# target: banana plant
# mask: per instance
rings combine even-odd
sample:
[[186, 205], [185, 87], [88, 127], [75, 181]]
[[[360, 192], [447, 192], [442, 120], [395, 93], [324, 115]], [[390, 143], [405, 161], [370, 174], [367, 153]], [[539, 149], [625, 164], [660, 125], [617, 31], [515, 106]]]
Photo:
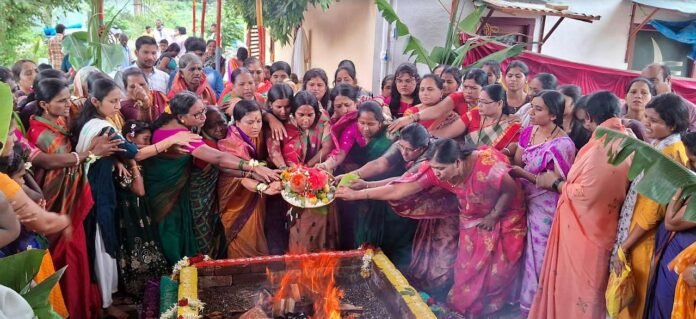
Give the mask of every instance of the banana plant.
[[[682, 199], [686, 199], [696, 194], [696, 173], [671, 158], [666, 156], [649, 144], [614, 130], [599, 127], [594, 134], [596, 139], [604, 138], [603, 143], [606, 145], [613, 144], [608, 153], [608, 162], [614, 165], [619, 165], [630, 158], [631, 164], [628, 174], [629, 179], [633, 180], [641, 173], [645, 174], [637, 186], [637, 192], [662, 205], [667, 205], [679, 189], [683, 189]], [[696, 201], [692, 200], [688, 203], [684, 218], [689, 221], [696, 222]]]
[[[425, 64], [432, 70], [439, 64], [458, 66], [462, 64], [469, 51], [493, 41], [499, 40], [504, 37], [481, 36], [477, 35], [469, 38], [460, 44], [460, 33], [475, 34], [477, 26], [483, 14], [485, 6], [477, 6], [472, 12], [462, 19], [463, 10], [460, 9], [461, 1], [457, 1], [451, 13], [445, 42], [443, 46], [435, 46], [429, 51], [423, 45], [421, 40], [412, 35], [408, 27], [401, 19], [387, 0], [375, 0], [375, 4], [385, 20], [394, 25], [397, 38], [404, 37], [406, 42], [403, 53], [415, 58], [415, 62]], [[464, 68], [480, 67], [485, 61], [492, 60], [500, 61], [518, 55], [524, 50], [525, 44], [516, 44], [493, 53], [479, 60], [475, 63]]]
[[121, 45], [114, 39], [110, 35], [109, 31], [116, 18], [125, 8], [125, 5], [108, 23], [104, 24], [99, 13], [100, 0], [90, 0], [90, 17], [88, 20], [88, 30], [75, 32], [65, 36], [62, 42], [64, 54], [68, 54], [70, 64], [77, 70], [86, 66], [94, 66], [104, 72], [109, 73], [117, 70], [122, 63], [125, 56]]
[[0, 267], [3, 271], [0, 272], [0, 284], [13, 290], [22, 296], [31, 307], [34, 312], [35, 317], [41, 319], [60, 319], [63, 317], [55, 312], [49, 302], [49, 294], [58, 282], [63, 274], [67, 266], [62, 268], [50, 276], [39, 283], [35, 285], [34, 279], [38, 272], [45, 254], [45, 250], [32, 249], [0, 259]]

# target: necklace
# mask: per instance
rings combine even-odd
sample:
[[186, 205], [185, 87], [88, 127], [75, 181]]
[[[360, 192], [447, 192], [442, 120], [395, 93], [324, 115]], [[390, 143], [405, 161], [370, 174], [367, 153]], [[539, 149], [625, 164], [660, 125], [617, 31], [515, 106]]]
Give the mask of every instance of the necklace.
[[[478, 133], [477, 140], [475, 145], [478, 147], [481, 139], [482, 133], [482, 131], [485, 127], [486, 118], [485, 115], [482, 119], [481, 126], [478, 131]], [[501, 113], [497, 120], [497, 121], [493, 129], [494, 131], [497, 130], [498, 127], [500, 123], [503, 113]]]
[[[549, 139], [553, 137], [554, 136], [557, 129], [558, 129], [558, 125], [554, 124], [555, 125], [554, 128], [549, 135], [545, 138], [543, 142], [538, 144], [543, 144], [549, 141]], [[533, 143], [535, 140], [536, 134], [539, 130], [539, 128], [541, 127], [537, 126], [533, 133], [531, 138], [530, 143]]]

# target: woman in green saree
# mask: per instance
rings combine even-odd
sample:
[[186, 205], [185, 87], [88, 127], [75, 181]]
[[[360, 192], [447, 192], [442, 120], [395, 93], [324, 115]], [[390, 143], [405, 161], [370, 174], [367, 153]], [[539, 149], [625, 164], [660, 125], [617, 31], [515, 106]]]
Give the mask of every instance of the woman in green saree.
[[[174, 264], [184, 257], [204, 252], [202, 247], [198, 247], [195, 234], [191, 195], [191, 167], [193, 157], [227, 170], [240, 177], [250, 174], [259, 181], [270, 182], [279, 179], [275, 172], [252, 161], [246, 161], [232, 155], [221, 152], [200, 141], [192, 143], [188, 147], [177, 149], [161, 150], [161, 154], [145, 162], [145, 185], [151, 207], [151, 214], [158, 226], [164, 254], [170, 264]], [[184, 91], [175, 95], [170, 102], [171, 113], [164, 113], [156, 122], [152, 139], [155, 143], [179, 132], [193, 130], [198, 131], [204, 125], [206, 118], [206, 106], [194, 93]]]
[[[330, 170], [337, 167], [337, 163], [342, 165], [341, 171], [351, 171], [363, 166], [368, 162], [377, 159], [387, 151], [393, 142], [387, 135], [385, 123], [385, 118], [378, 103], [369, 101], [360, 105], [352, 120], [349, 114], [344, 115], [332, 128], [332, 138], [336, 139], [340, 131], [340, 140], [333, 141], [337, 146], [337, 150], [321, 165]], [[413, 236], [417, 227], [417, 221], [398, 216], [385, 201], [366, 200], [357, 205], [353, 221], [354, 225], [353, 231], [355, 247], [367, 243], [379, 246], [396, 266], [404, 270], [410, 262]], [[392, 170], [378, 176], [374, 176], [369, 180], [381, 180], [387, 178], [399, 176], [404, 170]], [[339, 156], [332, 156], [343, 152], [347, 154], [343, 163], [338, 163]]]

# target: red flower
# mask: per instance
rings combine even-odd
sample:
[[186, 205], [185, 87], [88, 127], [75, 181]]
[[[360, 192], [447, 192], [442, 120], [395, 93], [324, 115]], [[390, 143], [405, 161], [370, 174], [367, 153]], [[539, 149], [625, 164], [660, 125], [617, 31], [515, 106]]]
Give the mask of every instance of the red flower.
[[291, 175], [289, 182], [290, 188], [293, 192], [298, 193], [303, 193], [305, 190], [306, 185], [307, 181], [305, 176], [304, 175], [300, 173], [296, 173], [296, 174]]
[[188, 299], [186, 298], [184, 298], [178, 301], [178, 305], [179, 307], [183, 307], [188, 306]]
[[317, 191], [322, 189], [327, 182], [328, 180], [328, 176], [323, 172], [319, 170], [311, 170], [310, 172], [310, 176], [308, 182], [310, 186], [310, 190], [313, 191]]

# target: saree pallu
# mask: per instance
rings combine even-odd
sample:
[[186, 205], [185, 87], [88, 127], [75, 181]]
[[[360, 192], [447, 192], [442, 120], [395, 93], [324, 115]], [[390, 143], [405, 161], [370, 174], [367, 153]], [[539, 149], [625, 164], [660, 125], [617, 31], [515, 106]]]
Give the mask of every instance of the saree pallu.
[[[147, 112], [142, 112], [143, 106], [138, 102], [131, 100], [121, 100], [121, 107], [120, 111], [123, 116], [125, 121], [132, 120], [137, 120], [152, 123], [163, 113], [164, 113], [168, 106], [168, 99], [162, 92], [151, 90], [150, 93], [150, 100], [152, 104], [147, 110]], [[147, 113], [143, 116], [141, 113]]]
[[[209, 84], [206, 76], [204, 72], [202, 72], [200, 80], [200, 84], [194, 93], [207, 105], [216, 105], [216, 94]], [[185, 91], [191, 91], [189, 88], [180, 72], [177, 72], [172, 81], [172, 84], [168, 94], [167, 93], [167, 98], [171, 100], [176, 94]]]
[[509, 203], [491, 231], [484, 230], [477, 227], [481, 220], [491, 212], [501, 194], [502, 179], [508, 174], [510, 167], [505, 156], [490, 147], [483, 147], [479, 152], [475, 153], [477, 157], [467, 180], [462, 184], [455, 186], [437, 179], [432, 170], [428, 171], [427, 179], [422, 185], [426, 187], [436, 185], [455, 194], [459, 202], [460, 211], [458, 255], [454, 264], [454, 283], [448, 295], [448, 304], [458, 312], [476, 317], [490, 315], [501, 310], [507, 303], [514, 302], [517, 295], [517, 288], [527, 226], [525, 213], [524, 194], [518, 187]]
[[[220, 173], [219, 169], [215, 166], [207, 163], [200, 163], [195, 159], [191, 174], [191, 200], [193, 221], [193, 225], [198, 249], [202, 253], [214, 257], [219, 256], [222, 243], [219, 235], [221, 235], [217, 190], [218, 180]], [[210, 146], [209, 141], [203, 140]]]
[[145, 285], [148, 280], [157, 279], [169, 271], [166, 261], [162, 253], [155, 226], [151, 222], [145, 197], [138, 197], [128, 189], [120, 187], [117, 190], [117, 211], [120, 229], [119, 266], [119, 281], [126, 292], [140, 300], [142, 299]]
[[[418, 224], [413, 239], [411, 262], [404, 273], [411, 284], [419, 290], [425, 291], [438, 300], [445, 300], [454, 280], [453, 267], [457, 254], [457, 249], [459, 234], [459, 214], [457, 198], [449, 192], [437, 187], [431, 187], [422, 192], [396, 201], [390, 201], [389, 203], [394, 212], [400, 216], [416, 220]], [[420, 164], [416, 171], [410, 171], [391, 183], [413, 183], [424, 177], [429, 166]]]
[[[91, 208], [92, 200], [91, 190], [83, 173], [82, 166], [74, 166], [69, 168], [46, 170], [40, 168], [36, 169], [36, 181], [41, 186], [46, 202], [46, 210], [64, 214], [82, 213], [74, 211], [80, 208], [87, 211]], [[28, 133], [28, 137], [30, 144], [34, 145], [43, 152], [49, 154], [66, 154], [73, 151], [69, 133], [61, 117], [56, 124], [40, 116], [32, 116], [30, 120], [30, 127]]]
[[676, 313], [675, 311], [677, 301], [676, 294], [677, 285], [681, 280], [679, 274], [672, 270], [669, 265], [681, 252], [690, 247], [696, 242], [696, 228], [678, 232], [673, 232], [667, 231], [663, 221], [656, 232], [655, 250], [653, 255], [649, 282], [645, 298], [646, 302], [643, 318], [650, 319], [660, 319], [675, 318]]
[[[248, 190], [242, 184], [243, 178], [234, 177], [221, 173], [218, 184], [218, 193], [221, 211], [220, 217], [223, 225], [227, 240], [227, 258], [254, 257], [268, 255], [268, 248], [264, 232], [265, 200], [259, 193]], [[234, 125], [228, 129], [227, 137], [218, 142], [218, 148], [223, 152], [228, 153], [245, 160], [262, 159], [257, 151], [263, 148], [263, 137], [250, 138]]]
[[[606, 318], [605, 292], [609, 275], [609, 266], [611, 250], [615, 240], [620, 206], [625, 197], [628, 184], [628, 176], [629, 163], [614, 166], [608, 163], [607, 152], [603, 139], [591, 139], [587, 145], [580, 150], [562, 188], [548, 240], [538, 287], [529, 317], [534, 318]], [[625, 133], [625, 129], [618, 118], [612, 118], [599, 125]]]
[[[391, 261], [401, 270], [405, 270], [411, 261], [411, 253], [414, 234], [418, 225], [417, 221], [397, 215], [385, 201], [367, 200], [356, 202], [357, 210], [346, 211], [342, 215], [341, 222], [351, 218], [354, 226], [355, 248], [367, 243], [380, 247]], [[378, 158], [388, 150], [392, 142], [387, 136], [386, 131], [381, 131], [377, 136], [373, 137], [365, 147], [353, 147], [347, 156], [348, 162], [358, 167]], [[398, 176], [404, 171], [393, 169], [385, 174], [367, 180], [378, 180]], [[342, 227], [342, 231], [346, 228]]]
[[193, 217], [191, 202], [190, 180], [192, 155], [180, 155], [174, 158], [164, 154], [145, 160], [143, 174], [148, 202], [150, 206], [150, 217], [157, 225], [163, 253], [169, 265], [173, 265], [185, 256], [192, 256], [199, 253], [193, 228]]
[[[270, 255], [282, 255], [287, 252], [288, 244], [288, 232], [285, 226], [285, 215], [289, 208], [289, 204], [283, 199], [281, 195], [275, 195], [273, 196], [268, 196], [266, 202], [266, 215], [264, 221], [264, 231]], [[268, 163], [270, 168], [279, 168], [285, 165], [285, 160], [282, 153], [282, 142], [273, 139], [269, 128], [264, 127], [264, 132], [266, 147], [268, 154]]]
[[[528, 229], [524, 262], [524, 269], [520, 299], [520, 306], [523, 312], [528, 312], [531, 307], [536, 292], [549, 234], [556, 210], [559, 194], [539, 187], [525, 179], [520, 178], [519, 180], [523, 187], [526, 196]], [[524, 128], [520, 136], [519, 145], [523, 151], [522, 158], [525, 170], [535, 175], [550, 171], [557, 171], [561, 173], [561, 177], [565, 179], [575, 157], [575, 149], [573, 141], [567, 136], [558, 137], [547, 142], [535, 145], [530, 145], [535, 126]]]
[[[51, 243], [50, 251], [57, 269], [69, 265], [60, 281], [61, 287], [69, 314], [75, 318], [89, 318], [97, 316], [101, 309], [101, 300], [98, 287], [91, 279], [85, 231], [83, 223], [94, 203], [88, 181], [82, 170], [82, 165], [68, 168], [49, 170], [37, 170], [37, 181], [42, 188], [47, 204], [47, 210], [63, 214], [69, 214], [73, 231], [70, 239], [62, 237]], [[35, 116], [30, 119], [30, 128], [28, 133], [29, 141], [44, 152], [50, 154], [68, 153], [72, 151], [68, 133], [60, 120], [57, 124], [49, 121], [41, 117]]]
[[692, 244], [681, 252], [669, 265], [669, 268], [680, 274], [675, 291], [675, 295], [672, 316], [672, 318], [679, 319], [691, 319], [696, 318], [696, 287], [691, 286], [685, 282], [684, 276], [693, 276], [693, 272], [691, 271], [686, 272], [688, 267], [696, 264], [696, 245]]
[[477, 147], [484, 145], [488, 145], [498, 150], [501, 150], [509, 145], [509, 144], [518, 140], [521, 125], [518, 121], [508, 118], [503, 120], [499, 120], [495, 122], [487, 123], [485, 127], [481, 126], [481, 116], [478, 109], [474, 109], [461, 118], [467, 128], [467, 133], [464, 137], [464, 142], [468, 145], [473, 145]]
[[[335, 250], [339, 242], [339, 236], [338, 232], [339, 222], [336, 206], [336, 202], [320, 208], [308, 209], [293, 207], [287, 212], [286, 221], [289, 235], [288, 242], [288, 250], [290, 254], [297, 254], [330, 250]], [[325, 128], [329, 121], [328, 116], [324, 113], [318, 124], [307, 133], [302, 132], [294, 125], [290, 123], [285, 125], [289, 136], [283, 141], [282, 146], [283, 157], [288, 165], [303, 165], [317, 153], [321, 147], [321, 142], [330, 138], [329, 134], [325, 134]]]

